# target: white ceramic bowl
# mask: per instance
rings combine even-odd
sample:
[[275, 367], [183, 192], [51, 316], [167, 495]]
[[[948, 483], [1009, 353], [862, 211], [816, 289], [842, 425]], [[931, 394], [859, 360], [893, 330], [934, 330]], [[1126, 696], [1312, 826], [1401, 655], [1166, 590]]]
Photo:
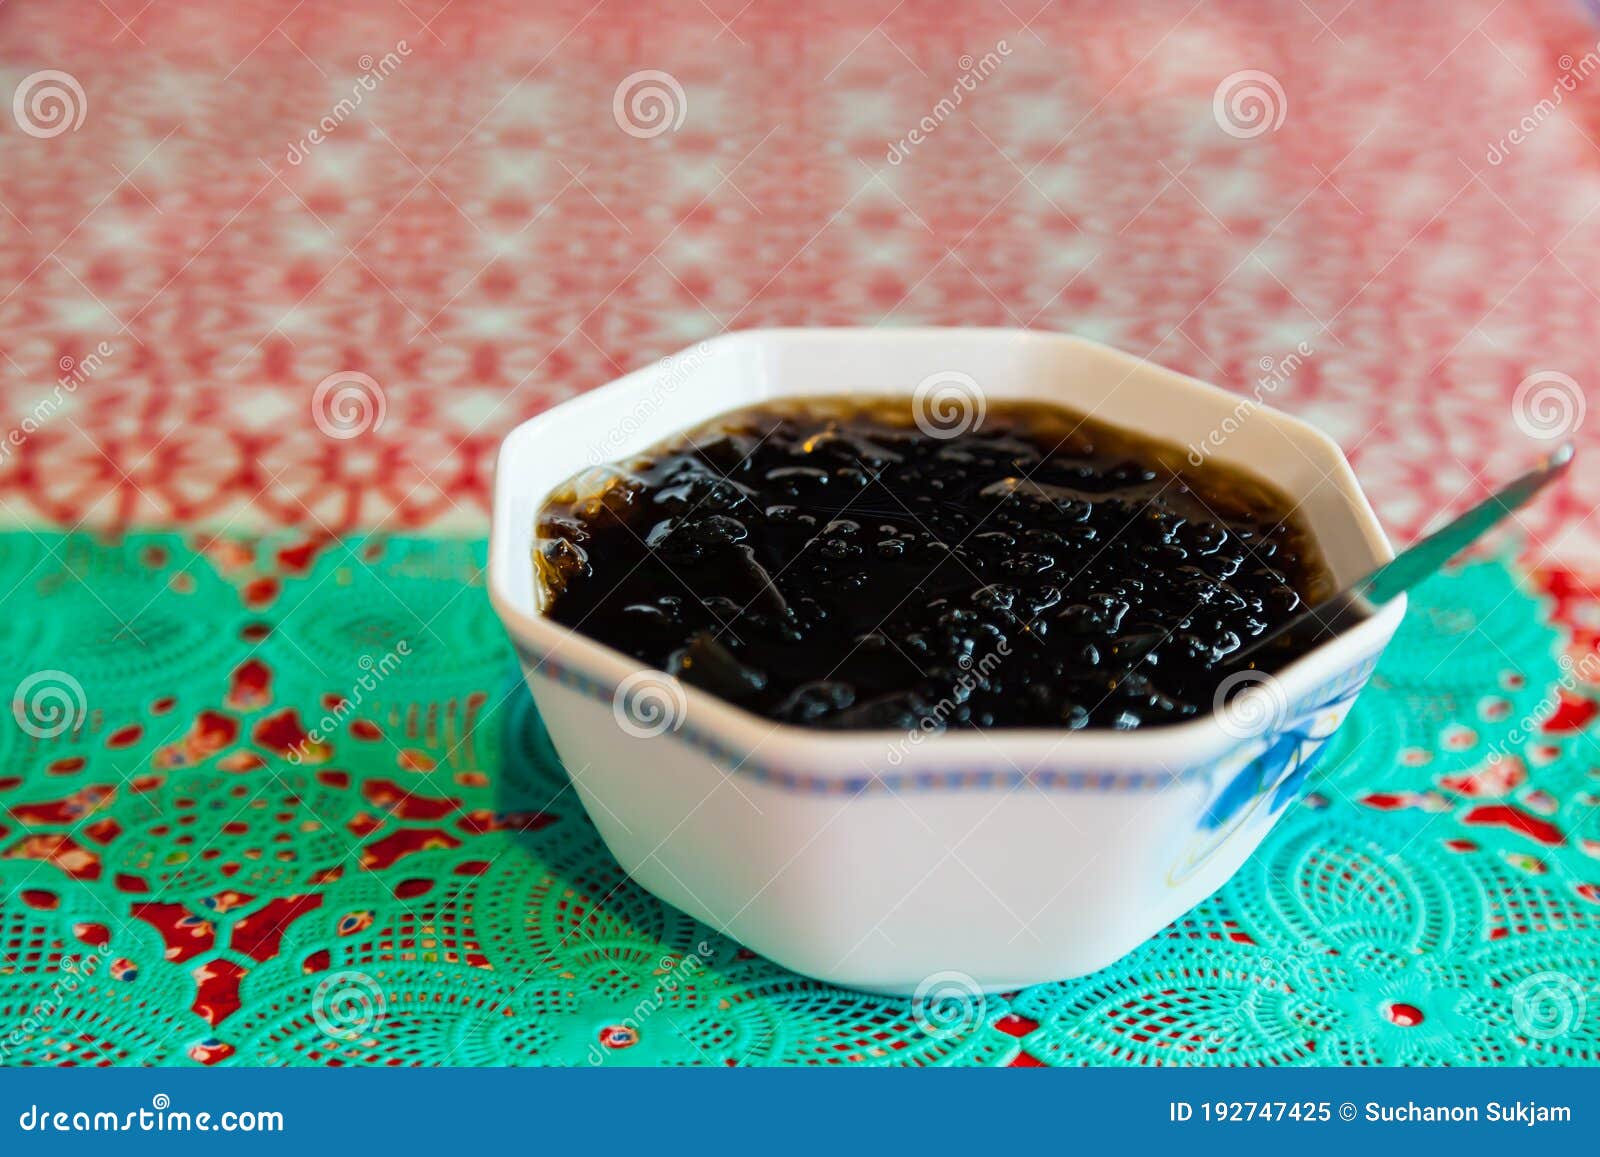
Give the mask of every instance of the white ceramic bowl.
[[1403, 615], [1403, 600], [1278, 673], [1274, 686], [1252, 690], [1237, 713], [1135, 732], [1011, 729], [973, 733], [823, 732], [770, 722], [655, 672], [542, 616], [533, 560], [536, 514], [555, 486], [597, 463], [623, 458], [729, 410], [783, 396], [911, 393], [929, 376], [969, 375], [987, 398], [1048, 400], [1186, 447], [1219, 434], [1210, 458], [1252, 469], [1295, 499], [1341, 584], [1391, 557], [1390, 547], [1337, 444], [1310, 426], [1227, 392], [1083, 339], [1019, 330], [943, 329], [751, 330], [714, 339], [550, 410], [513, 430], [502, 447], [496, 476], [490, 562], [491, 598], [519, 653], [532, 694], [578, 793], [608, 847], [631, 876], [651, 892], [791, 969], [848, 987], [897, 994], [950, 986], [997, 992], [1086, 973], [1111, 963], [1218, 888], [1252, 851], [1296, 793], [1320, 744], [1338, 727]]

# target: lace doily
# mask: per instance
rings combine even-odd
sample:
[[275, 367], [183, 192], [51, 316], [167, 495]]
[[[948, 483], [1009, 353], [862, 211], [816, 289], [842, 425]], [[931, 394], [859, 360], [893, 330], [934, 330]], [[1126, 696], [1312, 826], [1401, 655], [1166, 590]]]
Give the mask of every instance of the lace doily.
[[1429, 583], [1350, 720], [1267, 842], [1222, 891], [1117, 964], [1094, 975], [947, 1008], [845, 992], [785, 972], [649, 896], [627, 880], [602, 846], [561, 773], [482, 591], [482, 544], [391, 538], [346, 543], [135, 535], [116, 542], [23, 533], [0, 536], [0, 581], [13, 590], [0, 631], [0, 659], [22, 682], [0, 736], [0, 1064], [641, 1064], [708, 1065], [1594, 1063], [1600, 1060], [1600, 757], [1590, 732], [1592, 629], [1569, 629], [1594, 604], [1568, 575], [1517, 581], [1500, 562], [1477, 562]]

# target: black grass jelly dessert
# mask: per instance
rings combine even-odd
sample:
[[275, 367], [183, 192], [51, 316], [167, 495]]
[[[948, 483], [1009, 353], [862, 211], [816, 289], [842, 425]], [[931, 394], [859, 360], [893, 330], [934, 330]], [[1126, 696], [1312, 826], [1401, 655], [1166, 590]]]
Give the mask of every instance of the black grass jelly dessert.
[[551, 619], [759, 715], [790, 724], [833, 729], [944, 727], [1136, 728], [1177, 722], [1211, 712], [1227, 657], [1333, 587], [1307, 531], [1284, 496], [1258, 479], [1213, 464], [1191, 469], [1181, 450], [1046, 404], [990, 404], [977, 425], [955, 434], [917, 422], [910, 400], [827, 398], [742, 409], [661, 444], [638, 458], [586, 474], [552, 497], [539, 516], [537, 568]]

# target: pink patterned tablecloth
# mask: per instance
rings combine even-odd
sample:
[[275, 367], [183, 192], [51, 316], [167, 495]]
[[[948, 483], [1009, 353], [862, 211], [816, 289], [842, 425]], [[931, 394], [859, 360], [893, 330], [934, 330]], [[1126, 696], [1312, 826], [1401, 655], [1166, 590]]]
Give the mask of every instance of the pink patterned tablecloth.
[[[61, 0], [0, 8], [0, 60], [7, 93], [46, 68], [74, 78], [65, 130], [41, 104], [33, 136], [6, 122], [0, 144], [0, 389], [15, 426], [105, 342], [93, 383], [15, 442], [0, 470], [0, 511], [19, 521], [482, 530], [493, 447], [509, 427], [543, 407], [725, 328], [783, 324], [1023, 325], [1080, 332], [1242, 390], [1304, 343], [1312, 350], [1271, 400], [1322, 424], [1346, 446], [1389, 527], [1409, 535], [1436, 510], [1465, 502], [1529, 453], [1512, 413], [1517, 385], [1540, 371], [1586, 381], [1600, 303], [1591, 282], [1600, 245], [1600, 33], [1576, 4], [1141, 3], [1110, 17], [1099, 5], [891, 3], [438, 3], [434, 0], [234, 4]], [[384, 422], [359, 441], [331, 441], [308, 419], [314, 385], [340, 370], [368, 373], [384, 391]], [[1547, 548], [1586, 552], [1600, 481], [1588, 471], [1528, 522]], [[613, 99], [622, 80], [645, 69], [666, 72], [683, 93], [667, 129], [618, 127]], [[1214, 105], [1221, 81], [1248, 69], [1268, 74], [1266, 123], [1221, 123]]]

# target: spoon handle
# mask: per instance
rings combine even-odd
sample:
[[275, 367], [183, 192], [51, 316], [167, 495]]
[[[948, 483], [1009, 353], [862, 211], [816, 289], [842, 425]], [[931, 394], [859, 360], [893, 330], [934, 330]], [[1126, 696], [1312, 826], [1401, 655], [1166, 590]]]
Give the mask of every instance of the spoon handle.
[[1445, 563], [1529, 501], [1570, 467], [1574, 454], [1572, 442], [1564, 442], [1537, 465], [1437, 531], [1416, 542], [1390, 560], [1328, 598], [1303, 611], [1233, 654], [1227, 664], [1229, 671], [1253, 667], [1265, 651], [1292, 635], [1310, 646], [1339, 633], [1370, 615], [1372, 608], [1384, 604], [1437, 572]]

